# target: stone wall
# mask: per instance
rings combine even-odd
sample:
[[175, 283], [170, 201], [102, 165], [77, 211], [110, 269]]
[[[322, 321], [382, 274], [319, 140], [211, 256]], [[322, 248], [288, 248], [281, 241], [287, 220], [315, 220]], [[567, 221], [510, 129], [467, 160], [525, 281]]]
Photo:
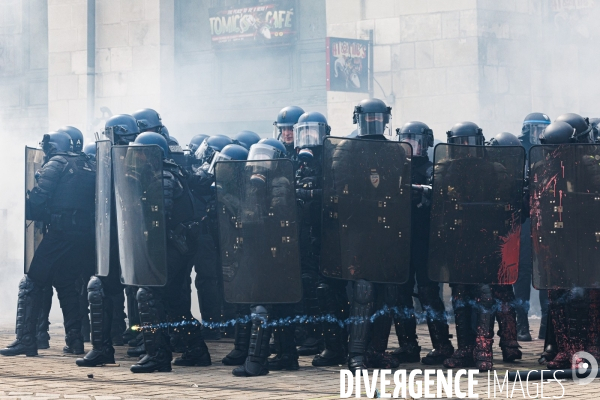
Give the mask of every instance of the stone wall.
[[[436, 1], [389, 0], [348, 2], [337, 0], [327, 0], [328, 36], [369, 39], [369, 29], [374, 31], [374, 97], [381, 99], [393, 107], [393, 125], [395, 129], [410, 120], [422, 120], [430, 125], [438, 139], [457, 121], [468, 119], [477, 120], [479, 115], [478, 43], [477, 4], [476, 0]], [[328, 92], [328, 116], [334, 130], [343, 134], [349, 133], [354, 129], [351, 118], [352, 110], [355, 104], [369, 95], [352, 93]]]

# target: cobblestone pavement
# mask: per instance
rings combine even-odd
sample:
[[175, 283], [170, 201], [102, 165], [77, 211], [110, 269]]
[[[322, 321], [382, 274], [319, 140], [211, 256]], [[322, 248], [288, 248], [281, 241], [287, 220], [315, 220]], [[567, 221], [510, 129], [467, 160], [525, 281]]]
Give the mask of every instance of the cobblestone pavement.
[[[195, 399], [333, 399], [340, 397], [340, 367], [317, 368], [310, 365], [312, 357], [301, 357], [299, 371], [272, 372], [267, 376], [255, 378], [236, 378], [231, 375], [232, 367], [223, 366], [219, 360], [233, 347], [231, 339], [208, 343], [214, 364], [209, 367], [174, 367], [173, 372], [136, 375], [130, 373], [129, 368], [136, 360], [126, 355], [126, 347], [117, 347], [116, 357], [120, 367], [78, 368], [74, 363], [76, 357], [61, 354], [65, 339], [57, 326], [52, 328], [51, 350], [40, 350], [38, 357], [0, 357], [0, 399], [79, 399], [102, 400], [176, 398]], [[496, 339], [495, 350], [496, 356], [495, 365], [499, 372], [509, 369], [535, 369], [540, 367], [536, 361], [543, 346], [543, 341], [539, 340], [523, 344], [523, 360], [513, 364], [502, 364]], [[600, 379], [584, 387], [564, 380], [564, 399], [597, 399], [600, 395]], [[527, 396], [527, 385], [523, 383], [524, 393], [517, 384], [514, 392], [508, 394], [510, 398], [533, 398], [540, 397], [535, 383], [531, 382]], [[557, 382], [544, 383], [544, 398], [563, 396], [563, 390]], [[425, 325], [420, 325], [418, 330], [423, 355], [432, 348]], [[475, 392], [482, 398], [488, 398], [487, 374], [480, 374]], [[6, 327], [0, 333], [0, 346], [5, 347], [14, 337], [10, 329]], [[410, 370], [424, 367], [419, 364], [406, 364], [399, 368]], [[507, 398], [506, 389], [503, 393], [497, 392], [495, 398]], [[392, 336], [389, 348], [395, 348], [397, 341]], [[532, 320], [532, 330], [537, 333], [537, 324]], [[489, 398], [494, 398], [493, 385]]]

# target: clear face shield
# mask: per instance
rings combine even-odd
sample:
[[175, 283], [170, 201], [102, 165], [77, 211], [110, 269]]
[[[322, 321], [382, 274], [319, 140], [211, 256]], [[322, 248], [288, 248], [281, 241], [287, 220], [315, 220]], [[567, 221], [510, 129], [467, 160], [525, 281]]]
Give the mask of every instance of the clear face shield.
[[413, 156], [422, 156], [427, 154], [427, 138], [425, 135], [419, 134], [406, 133], [402, 133], [398, 135], [398, 139], [400, 142], [409, 143], [412, 148], [412, 152]]
[[453, 137], [448, 139], [447, 142], [448, 144], [471, 145], [479, 146], [483, 146], [484, 144], [484, 137], [482, 136], [459, 136], [457, 137]]
[[358, 115], [358, 132], [359, 136], [376, 135], [384, 135], [390, 139], [392, 138], [391, 125], [391, 114], [377, 113], [363, 113]]
[[540, 139], [540, 137], [543, 132], [548, 125], [549, 124], [528, 124], [530, 134], [529, 135], [529, 139], [531, 144], [533, 145], [537, 145], [541, 144]]
[[194, 155], [199, 164], [209, 163], [211, 162], [214, 155], [215, 151], [213, 148], [209, 146], [206, 140], [204, 140], [200, 146], [199, 146]]
[[209, 174], [214, 175], [215, 167], [217, 162], [222, 161], [230, 161], [231, 159], [232, 158], [219, 152], [216, 152], [213, 158], [208, 171]]
[[273, 138], [279, 140], [286, 145], [293, 145], [294, 141], [294, 124], [280, 124], [274, 123]]
[[323, 144], [323, 140], [327, 134], [327, 127], [324, 123], [310, 122], [300, 124], [296, 124], [294, 127], [294, 148], [303, 148], [319, 146]]

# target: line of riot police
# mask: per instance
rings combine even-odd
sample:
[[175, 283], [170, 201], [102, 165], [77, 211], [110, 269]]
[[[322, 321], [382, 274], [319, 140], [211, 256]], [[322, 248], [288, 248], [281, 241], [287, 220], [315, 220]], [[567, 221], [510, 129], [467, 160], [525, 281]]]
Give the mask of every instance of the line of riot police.
[[[40, 149], [26, 149], [26, 221], [25, 276], [19, 286], [16, 338], [0, 355], [37, 355], [38, 347], [45, 348], [51, 286], [57, 289], [65, 322], [66, 353], [83, 354], [85, 325], [91, 326], [92, 350], [75, 362], [82, 367], [114, 364], [114, 331], [122, 319], [125, 290], [127, 297], [129, 356], [141, 356], [131, 372], [169, 372], [173, 366], [210, 366], [212, 361], [204, 337], [219, 339], [224, 304], [234, 304], [235, 348], [221, 361], [237, 376], [260, 376], [274, 370], [298, 370], [298, 356], [314, 355], [313, 366], [334, 366], [345, 363], [350, 370], [397, 367], [412, 362], [456, 368], [493, 369], [494, 324], [497, 319], [503, 360], [509, 363], [522, 358], [517, 340], [531, 340], [527, 320], [530, 280], [539, 289], [548, 289], [549, 305], [542, 327], [546, 345], [540, 361], [552, 368], [568, 368], [578, 350], [600, 355], [598, 275], [594, 264], [600, 236], [593, 223], [600, 192], [600, 155], [596, 143], [597, 131], [589, 121], [575, 114], [565, 114], [552, 123], [544, 113], [528, 114], [520, 138], [505, 132], [486, 142], [481, 128], [469, 121], [456, 124], [447, 133], [447, 143], [436, 145], [432, 162], [427, 153], [433, 145], [433, 131], [424, 123], [412, 120], [391, 134], [391, 108], [379, 99], [366, 99], [357, 104], [352, 117], [358, 129], [347, 137], [335, 137], [324, 115], [293, 106], [282, 109], [274, 124], [276, 139], [262, 139], [254, 132], [242, 131], [236, 137], [195, 135], [184, 152], [154, 109], [143, 109], [131, 115], [116, 115], [107, 120], [103, 138], [83, 149], [83, 134], [70, 126], [44, 136]], [[424, 309], [433, 349], [421, 359], [413, 296]], [[450, 283], [458, 347], [453, 347], [439, 283]], [[191, 313], [191, 268], [195, 268], [202, 324]], [[400, 348], [387, 352], [392, 323]], [[90, 276], [85, 304], [77, 290]], [[173, 361], [172, 351], [183, 353]]]

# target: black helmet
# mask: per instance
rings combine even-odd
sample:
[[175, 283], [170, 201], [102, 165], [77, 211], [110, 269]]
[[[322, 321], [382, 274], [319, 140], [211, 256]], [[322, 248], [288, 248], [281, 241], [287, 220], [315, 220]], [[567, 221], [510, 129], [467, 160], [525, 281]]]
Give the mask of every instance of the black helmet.
[[494, 146], [522, 146], [521, 142], [516, 136], [511, 133], [507, 132], [503, 132], [498, 134], [487, 143], [487, 145]]
[[425, 123], [418, 121], [410, 121], [403, 125], [402, 128], [397, 128], [396, 131], [399, 141], [411, 144], [414, 156], [427, 156], [428, 148], [433, 146], [434, 138], [433, 131]]
[[234, 136], [233, 141], [238, 144], [249, 150], [252, 145], [260, 141], [260, 136], [256, 133], [252, 131], [246, 130], [242, 130]]
[[228, 137], [224, 135], [213, 135], [215, 136], [210, 136], [204, 140], [195, 153], [196, 159], [200, 160], [201, 164], [207, 163], [211, 163], [215, 153], [219, 152], [226, 146], [234, 142]]
[[300, 116], [297, 123], [294, 127], [294, 148], [302, 148], [322, 146], [324, 137], [330, 134], [331, 128], [328, 124], [326, 117], [322, 114], [318, 112], [306, 112]]
[[541, 144], [565, 144], [573, 142], [573, 138], [575, 130], [571, 125], [563, 121], [555, 121], [546, 127], [546, 129], [541, 133], [540, 140]]
[[67, 133], [63, 132], [51, 132], [44, 135], [42, 141], [40, 142], [40, 146], [43, 150], [46, 156], [50, 156], [56, 154], [64, 154], [72, 152], [72, 139]]
[[110, 139], [113, 144], [127, 144], [133, 142], [140, 131], [136, 120], [133, 116], [125, 114], [119, 114], [111, 117], [106, 121], [104, 134]]
[[165, 138], [161, 135], [155, 132], [143, 132], [137, 136], [133, 144], [131, 145], [156, 145], [160, 147], [162, 151], [163, 159], [169, 155], [169, 147]]
[[374, 99], [364, 99], [355, 107], [353, 115], [353, 123], [358, 125], [358, 136], [383, 135], [391, 137], [391, 112], [392, 108], [387, 106], [382, 100], [373, 98]]
[[557, 118], [555, 122], [559, 121], [568, 123], [570, 125], [575, 129], [575, 133], [573, 137], [573, 141], [579, 143], [594, 143], [594, 134], [591, 126], [588, 119], [574, 113], [567, 113], [561, 115]]
[[193, 155], [202, 143], [205, 139], [209, 137], [209, 135], [199, 134], [192, 137], [188, 145], [188, 148]]
[[527, 115], [524, 120], [522, 128], [521, 133], [518, 137], [521, 142], [527, 149], [531, 147], [531, 145], [540, 144], [539, 138], [544, 129], [551, 123], [549, 116], [543, 113], [538, 112], [534, 112]]
[[137, 111], [131, 114], [136, 120], [139, 127], [140, 132], [145, 132], [150, 131], [163, 134], [161, 133], [163, 126], [161, 118], [158, 112], [152, 109], [148, 108], [137, 110]]
[[216, 154], [211, 163], [210, 167], [208, 171], [210, 174], [214, 174], [215, 164], [220, 161], [224, 161], [245, 160], [248, 158], [248, 150], [244, 147], [240, 145], [236, 144], [229, 144], [223, 148], [220, 152]]
[[56, 131], [63, 132], [68, 134], [71, 138], [73, 142], [73, 152], [78, 153], [82, 152], [84, 144], [84, 138], [82, 132], [78, 128], [71, 126], [63, 126]]
[[281, 158], [285, 158], [286, 154], [286, 149], [284, 145], [279, 141], [274, 139], [261, 139], [259, 142], [251, 146], [248, 156], [248, 160], [268, 160]]
[[169, 146], [179, 146], [179, 143], [177, 139], [173, 136], [169, 136], [168, 142]]
[[297, 122], [300, 116], [304, 114], [304, 110], [297, 106], [289, 106], [284, 108], [278, 113], [276, 121], [274, 121], [274, 132], [273, 137], [281, 141], [287, 145], [292, 146], [293, 144], [293, 127]]
[[88, 157], [90, 159], [94, 161], [96, 160], [96, 143], [88, 143], [88, 144], [84, 146], [83, 151]]
[[170, 136], [169, 132], [166, 126], [163, 125], [160, 131], [160, 133], [169, 143]]
[[472, 145], [483, 145], [485, 140], [483, 135], [482, 130], [478, 125], [472, 122], [466, 121], [454, 125], [451, 130], [447, 132], [447, 143], [451, 144]]

